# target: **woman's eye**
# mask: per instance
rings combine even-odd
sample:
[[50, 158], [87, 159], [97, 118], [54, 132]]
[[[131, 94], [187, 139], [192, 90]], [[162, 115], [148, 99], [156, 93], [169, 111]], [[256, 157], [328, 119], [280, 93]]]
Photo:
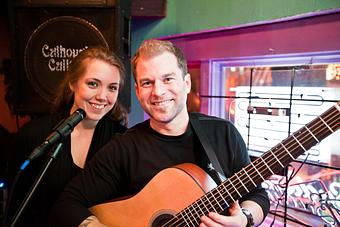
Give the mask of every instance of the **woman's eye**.
[[98, 87], [98, 83], [93, 81], [91, 81], [87, 83], [89, 87], [96, 88], [94, 87]]
[[116, 85], [111, 85], [113, 86], [109, 86], [109, 90], [113, 91], [117, 91], [119, 87]]

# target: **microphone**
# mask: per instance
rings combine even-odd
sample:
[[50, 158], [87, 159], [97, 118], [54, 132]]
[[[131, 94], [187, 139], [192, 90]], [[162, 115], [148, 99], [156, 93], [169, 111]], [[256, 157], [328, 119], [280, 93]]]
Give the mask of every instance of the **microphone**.
[[72, 132], [75, 126], [82, 120], [86, 117], [86, 112], [82, 109], [77, 109], [77, 110], [65, 120], [58, 125], [60, 126], [53, 130], [53, 131], [45, 140], [42, 144], [35, 148], [28, 158], [31, 161], [43, 154], [45, 150], [53, 144], [61, 140]]

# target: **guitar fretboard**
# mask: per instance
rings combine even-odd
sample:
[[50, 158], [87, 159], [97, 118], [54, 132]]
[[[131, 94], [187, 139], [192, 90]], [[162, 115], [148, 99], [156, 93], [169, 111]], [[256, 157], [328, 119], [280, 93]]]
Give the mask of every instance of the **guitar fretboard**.
[[243, 196], [252, 190], [258, 185], [283, 168], [313, 146], [340, 128], [340, 101], [338, 103], [306, 125], [281, 142], [238, 172], [218, 186], [178, 213], [163, 226], [198, 226], [200, 222], [200, 217], [207, 214], [211, 211], [219, 213]]

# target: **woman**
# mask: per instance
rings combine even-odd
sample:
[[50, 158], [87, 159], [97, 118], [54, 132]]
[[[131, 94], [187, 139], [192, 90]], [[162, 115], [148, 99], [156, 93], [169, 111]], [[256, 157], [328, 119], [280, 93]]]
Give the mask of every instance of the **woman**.
[[[63, 146], [56, 159], [52, 163], [29, 204], [20, 218], [17, 226], [46, 226], [49, 209], [68, 182], [78, 173], [82, 170], [90, 158], [116, 133], [123, 133], [126, 129], [126, 114], [117, 101], [119, 92], [123, 86], [125, 77], [123, 64], [118, 57], [104, 48], [98, 47], [84, 50], [78, 56], [72, 60], [65, 77], [57, 93], [51, 115], [32, 121], [24, 126], [18, 133], [16, 143], [18, 144], [14, 160], [17, 171], [20, 163], [25, 160], [35, 147], [42, 143], [57, 124], [79, 108], [85, 110], [87, 117], [74, 127], [72, 133], [63, 140]], [[14, 189], [7, 222], [12, 220], [14, 214], [44, 164], [49, 157], [47, 153], [42, 157], [33, 161], [25, 170]]]

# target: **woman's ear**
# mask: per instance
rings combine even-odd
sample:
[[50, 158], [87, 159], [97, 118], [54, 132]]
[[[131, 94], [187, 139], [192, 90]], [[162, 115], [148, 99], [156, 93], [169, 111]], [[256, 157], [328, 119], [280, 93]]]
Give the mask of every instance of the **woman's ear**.
[[72, 92], [74, 92], [74, 88], [72, 84], [70, 83], [69, 82], [69, 87]]

